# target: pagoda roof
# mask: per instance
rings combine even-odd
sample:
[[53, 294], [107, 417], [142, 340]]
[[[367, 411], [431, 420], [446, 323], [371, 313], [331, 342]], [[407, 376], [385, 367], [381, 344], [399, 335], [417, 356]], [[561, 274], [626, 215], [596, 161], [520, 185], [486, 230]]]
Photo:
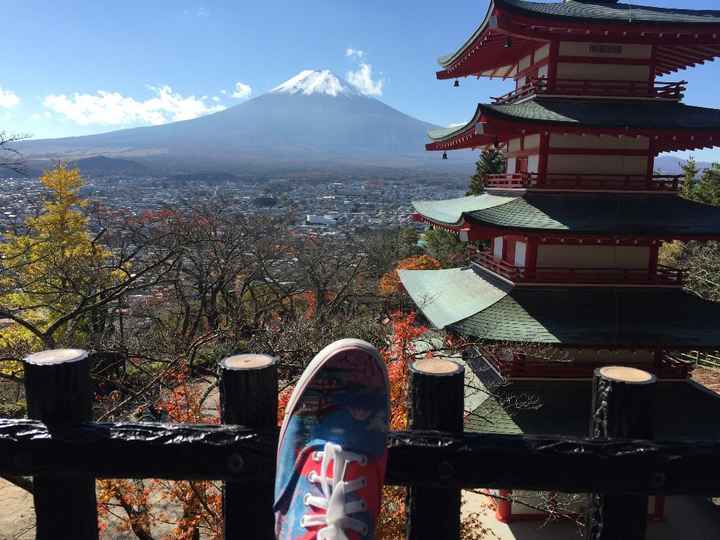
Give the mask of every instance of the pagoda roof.
[[[720, 10], [694, 10], [652, 7], [614, 1], [570, 1], [546, 3], [517, 0], [492, 0], [482, 23], [457, 51], [439, 58], [438, 62], [444, 69], [436, 74], [441, 79], [479, 74], [506, 77], [509, 73], [498, 73], [499, 68], [506, 67], [526, 54], [529, 48], [536, 48], [542, 42], [532, 40], [560, 38], [572, 40], [627, 42], [650, 42], [662, 44], [662, 54], [674, 57], [678, 47], [682, 47], [684, 54], [674, 61], [658, 65], [655, 72], [662, 74], [713, 58], [719, 54], [717, 48], [718, 40], [714, 33], [720, 26]], [[681, 37], [671, 30], [713, 33], [696, 36], [689, 42], [679, 41]], [[503, 51], [502, 37], [513, 35], [513, 51]]]
[[[698, 145], [709, 143], [703, 135], [715, 134], [720, 142], [720, 109], [691, 106], [676, 102], [656, 101], [546, 98], [535, 98], [517, 103], [507, 104], [479, 104], [471, 120], [463, 125], [450, 128], [429, 130], [428, 135], [433, 142], [425, 146], [429, 150], [456, 149], [488, 145], [499, 137], [519, 136], [523, 129], [527, 131], [548, 129], [564, 132], [591, 132], [597, 130], [601, 132], [632, 135], [661, 136], [665, 139], [660, 143], [671, 147], [675, 144], [694, 144], [687, 136], [695, 138]], [[683, 140], [678, 143], [678, 135]]]
[[471, 225], [493, 229], [503, 229], [498, 234], [511, 230], [586, 235], [649, 236], [663, 238], [695, 238], [720, 236], [720, 208], [684, 199], [675, 195], [655, 194], [579, 192], [570, 193], [556, 192], [526, 192], [518, 196], [506, 196], [489, 194], [446, 200], [412, 202], [415, 208], [425, 220], [441, 226], [464, 227]]
[[716, 348], [720, 346], [720, 303], [709, 302], [679, 288], [639, 287], [582, 287], [566, 286], [544, 287], [512, 286], [476, 265], [468, 268], [445, 270], [409, 270], [399, 271], [401, 281], [414, 302], [434, 326], [479, 340], [497, 342], [538, 343], [552, 345], [608, 347]]
[[713, 24], [720, 25], [720, 11], [714, 10], [694, 10], [645, 6], [614, 1], [580, 1], [574, 0], [550, 3], [532, 2], [521, 0], [494, 0], [495, 5], [509, 11], [537, 17], [546, 17], [576, 21], [599, 22], [620, 22], [630, 24], [637, 24], [641, 23], [682, 25]]
[[[492, 388], [492, 395], [487, 398], [466, 417], [465, 431], [487, 433], [529, 435], [552, 434], [571, 436], [587, 436], [592, 390], [592, 381], [579, 381], [538, 380], [512, 382], [498, 388]], [[720, 440], [720, 423], [716, 422], [720, 414], [720, 396], [692, 381], [656, 382], [655, 398], [652, 410], [655, 438], [661, 440]], [[524, 402], [538, 405], [535, 407], [517, 407]]]

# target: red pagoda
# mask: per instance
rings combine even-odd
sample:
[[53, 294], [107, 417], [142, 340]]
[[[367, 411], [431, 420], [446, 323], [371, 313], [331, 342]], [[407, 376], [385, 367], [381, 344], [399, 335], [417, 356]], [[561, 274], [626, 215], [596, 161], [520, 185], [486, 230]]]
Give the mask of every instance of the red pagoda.
[[[654, 159], [661, 152], [720, 146], [720, 111], [682, 104], [686, 83], [661, 81], [657, 78], [720, 56], [720, 11], [664, 9], [603, 1], [570, 0], [556, 3], [538, 3], [521, 0], [492, 0], [484, 21], [457, 52], [441, 58], [437, 78], [455, 80], [467, 76], [513, 79], [515, 89], [490, 104], [479, 104], [471, 121], [462, 126], [432, 131], [427, 149], [442, 152], [491, 146], [502, 150], [507, 159], [507, 173], [489, 176], [485, 194], [449, 200], [414, 202], [416, 220], [453, 232], [466, 241], [482, 241], [488, 248], [478, 253], [471, 267], [442, 270], [401, 272], [401, 280], [411, 297], [434, 327], [461, 335], [478, 344], [470, 362], [479, 380], [496, 390], [469, 415], [466, 429], [486, 432], [587, 434], [591, 379], [594, 368], [609, 364], [639, 367], [659, 376], [655, 432], [659, 438], [720, 439], [720, 399], [688, 379], [691, 367], [676, 356], [681, 351], [720, 348], [720, 304], [708, 302], [683, 289], [683, 272], [658, 263], [660, 245], [675, 240], [720, 240], [720, 209], [689, 201], [677, 196], [681, 177], [654, 173]], [[538, 397], [539, 408], [513, 410], [509, 396], [521, 393]], [[498, 506], [497, 518], [506, 521], [523, 517], [523, 511], [506, 502]], [[654, 517], [662, 517], [662, 498], [650, 506]]]

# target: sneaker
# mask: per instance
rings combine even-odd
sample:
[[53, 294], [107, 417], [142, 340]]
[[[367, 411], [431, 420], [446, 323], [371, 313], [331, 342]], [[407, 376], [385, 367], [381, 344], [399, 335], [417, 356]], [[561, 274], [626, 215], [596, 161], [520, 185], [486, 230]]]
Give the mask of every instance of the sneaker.
[[376, 521], [379, 512], [387, 458], [386, 440], [389, 416], [388, 382], [386, 367], [374, 346], [358, 339], [343, 339], [330, 345], [317, 354], [302, 375], [289, 400], [279, 439], [275, 492], [276, 539], [285, 540], [364, 540], [374, 538]]

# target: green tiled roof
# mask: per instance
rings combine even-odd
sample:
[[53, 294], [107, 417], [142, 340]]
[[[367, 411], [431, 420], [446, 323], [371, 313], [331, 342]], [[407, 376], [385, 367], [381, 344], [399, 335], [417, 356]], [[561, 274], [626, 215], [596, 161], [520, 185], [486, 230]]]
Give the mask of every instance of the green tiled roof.
[[488, 194], [484, 194], [479, 196], [472, 196], [436, 201], [413, 201], [412, 203], [415, 209], [421, 214], [435, 221], [451, 224], [456, 224], [461, 221], [464, 213], [492, 208], [513, 201], [517, 197], [497, 196]]
[[[590, 381], [572, 381], [545, 380], [541, 381], [520, 381], [495, 389], [496, 396], [486, 400], [466, 418], [465, 430], [474, 432], [508, 434], [551, 434], [575, 436], [586, 436], [588, 432], [592, 390]], [[692, 382], [657, 382], [656, 399], [653, 409], [655, 438], [667, 440], [720, 440], [720, 397]], [[520, 409], [512, 403], [534, 402], [538, 407], [534, 409]]]
[[614, 129], [688, 130], [699, 131], [720, 129], [720, 110], [709, 108], [686, 105], [678, 102], [657, 101], [593, 100], [537, 98], [520, 103], [506, 104], [479, 104], [473, 117], [468, 123], [458, 127], [431, 130], [427, 135], [434, 141], [446, 140], [465, 131], [476, 124], [481, 116], [490, 116], [513, 122], [532, 123]]
[[549, 3], [530, 2], [523, 0], [495, 0], [495, 5], [516, 12], [522, 12], [529, 15], [576, 20], [586, 20], [594, 22], [604, 21], [613, 22], [661, 24], [720, 24], [720, 11], [665, 8], [638, 5], [633, 3], [624, 3], [593, 1], [573, 1]]
[[430, 220], [454, 226], [463, 219], [469, 222], [487, 226], [519, 230], [554, 231], [582, 234], [655, 235], [671, 237], [714, 235], [720, 234], [720, 208], [686, 200], [674, 195], [656, 194], [589, 193], [567, 193], [527, 192], [521, 196], [511, 197], [501, 197], [489, 194], [446, 201], [420, 202], [412, 203], [417, 211]]
[[457, 268], [442, 270], [398, 270], [399, 278], [415, 303], [436, 328], [440, 329], [485, 309], [506, 296], [509, 285], [499, 280], [479, 279], [473, 268]]
[[562, 345], [615, 347], [630, 346], [673, 348], [720, 347], [720, 303], [709, 302], [679, 288], [585, 287], [515, 287], [503, 298], [487, 308], [448, 326], [452, 331], [481, 340], [538, 343]]
[[647, 347], [678, 348], [720, 348], [720, 303], [709, 302], [679, 288], [613, 287], [512, 286], [474, 265], [463, 269], [424, 271], [402, 271], [400, 278], [405, 288], [423, 314], [438, 328], [445, 328], [475, 339], [498, 342], [541, 343], [557, 345], [619, 347], [631, 345]]
[[614, 128], [630, 127], [648, 129], [689, 129], [696, 130], [720, 128], [720, 110], [686, 105], [678, 102], [632, 101], [604, 100], [547, 99], [539, 98], [520, 103], [501, 105], [487, 105], [488, 112], [514, 119], [546, 123], [574, 124], [591, 127]]

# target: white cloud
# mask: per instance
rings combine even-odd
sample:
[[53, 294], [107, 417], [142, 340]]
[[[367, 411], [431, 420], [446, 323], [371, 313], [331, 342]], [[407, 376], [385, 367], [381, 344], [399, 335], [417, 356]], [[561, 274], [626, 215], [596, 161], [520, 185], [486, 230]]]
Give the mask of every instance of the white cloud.
[[210, 15], [207, 9], [203, 7], [199, 7], [193, 10], [189, 9], [183, 10], [183, 15], [188, 16], [194, 16], [204, 18]]
[[350, 48], [347, 48], [345, 54], [346, 57], [351, 57], [355, 58], [359, 60], [363, 59], [366, 53], [362, 50]]
[[18, 105], [21, 99], [12, 91], [3, 89], [0, 84], [0, 108], [12, 108]]
[[347, 72], [347, 80], [363, 94], [369, 96], [381, 96], [383, 92], [384, 81], [383, 79], [373, 80], [372, 67], [371, 65], [363, 62], [359, 64], [357, 70]]
[[252, 92], [252, 88], [248, 85], [241, 82], [237, 82], [233, 91], [232, 96], [233, 98], [242, 99], [248, 98]]
[[99, 91], [95, 94], [51, 95], [45, 97], [43, 104], [46, 108], [80, 125], [111, 125], [115, 126], [132, 125], [157, 125], [175, 121], [186, 120], [223, 110], [223, 106], [209, 104], [204, 96], [199, 98], [192, 96], [186, 97], [174, 92], [169, 85], [159, 87], [149, 87], [156, 96], [143, 101], [139, 101], [116, 92]]

